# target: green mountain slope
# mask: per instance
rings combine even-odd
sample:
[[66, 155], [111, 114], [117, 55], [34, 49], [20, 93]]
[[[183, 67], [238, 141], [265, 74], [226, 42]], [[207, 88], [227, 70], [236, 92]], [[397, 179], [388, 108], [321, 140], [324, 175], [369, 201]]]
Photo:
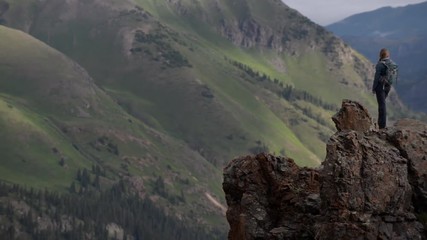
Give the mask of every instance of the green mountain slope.
[[[257, 142], [261, 142], [277, 153], [284, 149], [290, 155], [303, 160], [302, 164], [317, 165], [323, 153], [313, 153], [306, 148], [283, 121], [262, 103], [254, 98], [252, 86], [245, 86], [237, 80], [240, 73], [224, 60], [225, 53], [221, 45], [217, 46], [199, 37], [193, 32], [177, 32], [154, 18], [151, 14], [137, 8], [128, 9], [125, 3], [119, 11], [112, 5], [97, 7], [96, 2], [79, 5], [80, 9], [76, 11], [77, 15], [53, 28], [48, 27], [50, 21], [59, 22], [57, 18], [61, 12], [66, 12], [71, 6], [53, 2], [46, 5], [46, 16], [36, 18], [30, 33], [75, 59], [87, 69], [98, 83], [117, 99], [133, 115], [151, 125], [187, 142], [192, 149], [198, 151], [215, 164], [221, 165], [231, 157], [246, 153], [248, 149], [257, 147]], [[224, 44], [241, 54], [236, 60], [255, 57], [236, 48], [225, 39], [215, 36]], [[186, 21], [180, 21], [181, 28], [194, 29], [186, 26]], [[102, 13], [88, 15], [84, 12], [89, 10]], [[215, 97], [211, 98], [202, 93], [211, 91]], [[231, 135], [238, 139], [230, 142], [226, 137]], [[172, 14], [164, 17], [172, 19]], [[228, 68], [231, 75], [224, 70]], [[50, 11], [53, 7], [57, 12]], [[213, 35], [214, 31], [206, 33]], [[218, 50], [212, 53], [212, 48]]]
[[[0, 48], [0, 87], [1, 91], [0, 100], [1, 158], [0, 171], [2, 180], [38, 188], [47, 188], [65, 192], [74, 183], [80, 191], [90, 190], [76, 177], [78, 171], [98, 166], [106, 173], [99, 180], [101, 189], [108, 188], [120, 179], [132, 186], [141, 194], [161, 197], [156, 201], [158, 206], [169, 208], [180, 214], [187, 213], [191, 204], [197, 205], [198, 212], [191, 216], [206, 223], [206, 216], [218, 226], [224, 223], [220, 209], [212, 205], [207, 195], [219, 197], [221, 193], [220, 182], [212, 182], [211, 179], [220, 179], [220, 172], [201, 156], [189, 148], [179, 140], [167, 136], [147, 126], [121, 109], [119, 105], [93, 83], [92, 79], [80, 66], [52, 48], [22, 32], [0, 26], [1, 43]], [[186, 197], [187, 206], [180, 203], [182, 195]], [[164, 184], [160, 195], [158, 187], [159, 180]], [[90, 174], [90, 182], [95, 181], [95, 175]]]
[[[91, 166], [88, 162], [83, 161], [78, 151], [65, 141], [64, 137], [52, 124], [50, 120], [43, 117], [52, 112], [57, 112], [59, 117], [71, 116], [73, 112], [88, 110], [84, 106], [95, 103], [89, 93], [91, 84], [86, 82], [79, 73], [72, 70], [78, 65], [66, 60], [65, 56], [27, 35], [18, 31], [0, 27], [1, 40], [0, 63], [1, 112], [1, 123], [2, 135], [1, 139], [2, 155], [1, 174], [3, 178], [16, 183], [32, 183], [36, 185], [62, 187], [69, 186], [74, 173], [59, 165], [60, 159], [66, 159], [66, 164], [72, 169]], [[73, 82], [81, 82], [77, 84], [69, 84]]]
[[[239, 62], [269, 77], [278, 79], [278, 84], [294, 86], [329, 104], [338, 106], [342, 98], [356, 98], [367, 99], [368, 104], [373, 107], [372, 100], [365, 90], [370, 71], [364, 71], [369, 64], [364, 60], [356, 61], [359, 57], [336, 38], [283, 4], [273, 1], [260, 4], [256, 1], [244, 1], [234, 4], [230, 2], [184, 1], [169, 2], [157, 1], [138, 1], [136, 6], [126, 1], [107, 1], [101, 5], [95, 1], [72, 1], [67, 4], [51, 1], [39, 6], [39, 11], [31, 25], [30, 33], [71, 57], [87, 69], [97, 82], [121, 103], [128, 112], [152, 126], [185, 141], [193, 149], [199, 152], [219, 167], [232, 156], [244, 154], [260, 145], [268, 147], [270, 151], [285, 152], [304, 165], [317, 165], [324, 155], [322, 148], [308, 147], [322, 145], [322, 140], [317, 135], [328, 135], [332, 128], [330, 124], [319, 126], [313, 122], [308, 127], [290, 126], [291, 119], [298, 119], [302, 122], [312, 120], [314, 116], [326, 116], [332, 114], [319, 107], [303, 104], [298, 105], [287, 101], [264, 96], [270, 92], [263, 92], [258, 83], [251, 83], [242, 79], [242, 70], [231, 65], [229, 60]], [[291, 108], [293, 115], [279, 115], [273, 108], [278, 109]], [[227, 140], [227, 136], [233, 136], [233, 141]]]
[[[222, 198], [220, 172], [225, 163], [234, 156], [267, 151], [292, 157], [299, 165], [318, 166], [325, 154], [324, 143], [335, 129], [330, 119], [344, 98], [356, 99], [373, 110], [377, 106], [369, 90], [373, 73], [372, 64], [331, 34], [279, 1], [231, 0], [212, 1], [192, 0], [161, 1], [147, 0], [84, 0], [24, 0], [16, 1], [0, 0], [5, 7], [0, 19], [6, 26], [22, 30], [28, 34], [0, 26], [0, 82], [2, 121], [2, 140], [6, 147], [0, 153], [3, 171], [2, 180], [33, 186], [65, 190], [73, 181], [80, 189], [85, 184], [75, 179], [78, 169], [100, 166], [108, 172], [101, 179], [101, 189], [107, 189], [122, 179], [135, 191], [151, 199], [168, 212], [188, 221], [225, 230], [225, 222], [221, 208]], [[18, 171], [30, 160], [38, 165], [39, 170], [29, 175]], [[394, 94], [390, 115], [397, 117], [403, 108]], [[19, 151], [20, 142], [34, 149]], [[21, 132], [24, 127], [35, 137], [28, 137]]]

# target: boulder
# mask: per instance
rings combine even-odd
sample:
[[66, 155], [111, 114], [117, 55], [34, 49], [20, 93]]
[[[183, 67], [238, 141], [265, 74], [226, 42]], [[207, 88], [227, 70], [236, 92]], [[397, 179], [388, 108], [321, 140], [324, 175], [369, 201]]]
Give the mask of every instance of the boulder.
[[372, 119], [367, 109], [359, 103], [355, 101], [349, 100], [342, 100], [342, 106], [338, 113], [335, 114], [332, 118], [335, 124], [338, 131], [352, 130], [357, 131], [365, 132], [370, 130], [373, 126]]
[[275, 239], [427, 239], [425, 228], [427, 211], [427, 125], [418, 121], [407, 119], [396, 122], [394, 126], [382, 131], [371, 131], [372, 122], [368, 112], [362, 105], [353, 101], [343, 101], [342, 109], [333, 118], [338, 130], [327, 143], [327, 155], [321, 166], [315, 169], [297, 167], [292, 159], [263, 154], [238, 158], [232, 161], [224, 170], [224, 189], [228, 206], [227, 217], [230, 225], [229, 240]]

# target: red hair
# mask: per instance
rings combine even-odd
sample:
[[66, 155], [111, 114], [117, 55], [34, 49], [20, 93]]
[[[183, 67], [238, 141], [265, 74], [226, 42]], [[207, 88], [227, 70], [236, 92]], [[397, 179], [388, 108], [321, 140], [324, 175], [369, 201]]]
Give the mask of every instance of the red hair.
[[380, 60], [386, 58], [388, 58], [390, 55], [389, 51], [385, 48], [384, 48], [380, 50], [379, 56]]

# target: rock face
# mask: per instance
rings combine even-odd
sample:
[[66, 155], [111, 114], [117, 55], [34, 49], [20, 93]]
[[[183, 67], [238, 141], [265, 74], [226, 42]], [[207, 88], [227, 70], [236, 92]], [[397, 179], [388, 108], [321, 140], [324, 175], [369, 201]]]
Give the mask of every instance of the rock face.
[[367, 109], [357, 102], [349, 100], [343, 100], [341, 108], [339, 112], [332, 117], [338, 131], [348, 130], [352, 130], [364, 132], [368, 131], [371, 127], [373, 123], [372, 124], [372, 119]]
[[229, 234], [229, 239], [264, 239], [268, 238], [275, 239], [288, 239], [293, 236], [303, 236], [310, 235], [310, 228], [315, 222], [315, 216], [319, 214], [319, 176], [316, 170], [305, 168], [299, 168], [291, 159], [274, 157], [270, 155], [261, 154], [255, 157], [245, 157], [236, 159], [224, 169], [224, 182], [223, 187], [226, 194], [228, 207], [227, 218], [231, 227]]
[[405, 119], [398, 122], [392, 127], [382, 131], [372, 131], [371, 121], [367, 110], [357, 102], [344, 101], [342, 109], [333, 117], [339, 131], [328, 141], [326, 159], [318, 169], [300, 168], [291, 159], [264, 154], [239, 158], [232, 161], [224, 170], [224, 180], [223, 187], [228, 205], [227, 218], [230, 225], [229, 240], [269, 239], [427, 239], [425, 228], [427, 215], [427, 125], [417, 121]]

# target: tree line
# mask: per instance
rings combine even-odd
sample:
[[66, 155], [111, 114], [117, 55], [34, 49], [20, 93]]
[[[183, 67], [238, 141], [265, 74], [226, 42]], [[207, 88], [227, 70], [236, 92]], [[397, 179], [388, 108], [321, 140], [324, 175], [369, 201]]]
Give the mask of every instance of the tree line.
[[316, 106], [320, 107], [326, 110], [337, 111], [338, 109], [337, 105], [327, 103], [320, 98], [313, 95], [304, 90], [299, 90], [288, 84], [283, 84], [283, 82], [276, 78], [272, 78], [268, 75], [264, 73], [260, 73], [260, 72], [253, 69], [249, 66], [240, 62], [224, 57], [228, 62], [239, 69], [243, 71], [248, 75], [259, 82], [265, 82], [269, 83], [274, 86], [266, 87], [271, 90], [279, 96], [287, 100], [292, 102], [298, 100], [305, 101], [311, 103]]
[[[47, 190], [39, 190], [0, 182], [0, 239], [42, 239], [46, 240], [55, 239], [80, 239], [119, 239], [122, 235], [126, 239], [138, 240], [143, 239], [221, 239], [225, 238], [224, 233], [218, 230], [209, 230], [196, 227], [196, 224], [190, 224], [167, 214], [148, 198], [142, 198], [129, 190], [124, 181], [121, 180], [105, 191], [89, 191], [79, 194], [60, 193]], [[123, 230], [117, 232], [107, 231], [107, 226], [115, 224]], [[81, 177], [87, 174], [82, 172]]]

